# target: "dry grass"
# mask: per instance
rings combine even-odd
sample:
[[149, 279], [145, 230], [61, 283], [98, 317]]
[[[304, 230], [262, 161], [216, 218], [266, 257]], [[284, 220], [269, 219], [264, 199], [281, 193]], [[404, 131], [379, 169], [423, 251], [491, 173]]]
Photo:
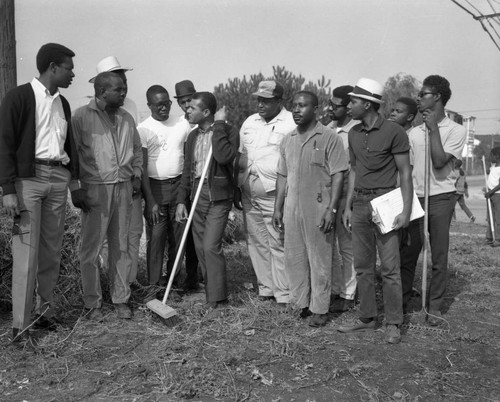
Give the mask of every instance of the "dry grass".
[[[101, 324], [90, 321], [83, 315], [75, 246], [78, 242], [78, 220], [70, 213], [68, 222], [72, 222], [65, 238], [66, 255], [57, 300], [69, 329], [51, 333], [36, 332], [37, 347], [20, 350], [8, 343], [9, 323], [8, 318], [0, 328], [0, 391], [3, 400], [73, 401], [78, 400], [163, 401], [191, 400], [202, 401], [321, 401], [344, 400], [395, 401], [431, 400], [495, 400], [500, 394], [500, 384], [496, 372], [498, 364], [498, 337], [490, 334], [495, 331], [500, 283], [497, 271], [499, 256], [479, 246], [480, 238], [453, 238], [450, 256], [450, 293], [447, 318], [451, 327], [450, 333], [408, 330], [401, 345], [393, 346], [385, 344], [383, 331], [348, 336], [337, 333], [337, 325], [357, 314], [352, 312], [331, 320], [325, 328], [311, 329], [293, 310], [283, 311], [273, 302], [258, 301], [256, 292], [248, 287], [248, 283], [256, 284], [244, 243], [232, 239], [225, 249], [229, 270], [230, 303], [227, 308], [211, 311], [206, 308], [203, 293], [188, 296], [178, 303], [168, 303], [178, 311], [179, 319], [165, 322], [142, 305], [141, 298], [157, 289], [142, 286], [133, 298], [134, 318], [130, 321], [117, 320], [109, 302], [104, 305], [106, 320]], [[474, 266], [473, 261], [479, 261], [481, 266]]]

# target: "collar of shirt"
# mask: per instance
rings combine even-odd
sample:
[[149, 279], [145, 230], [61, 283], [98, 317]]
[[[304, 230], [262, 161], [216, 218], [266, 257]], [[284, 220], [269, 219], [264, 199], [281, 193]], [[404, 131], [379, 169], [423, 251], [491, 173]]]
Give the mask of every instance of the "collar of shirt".
[[203, 135], [208, 133], [212, 131], [213, 129], [213, 123], [205, 130], [200, 127], [198, 127], [198, 131], [200, 135]]
[[336, 126], [336, 130], [339, 134], [343, 132], [347, 133], [355, 126], [361, 122], [358, 120], [351, 119], [348, 123], [341, 127]]
[[360, 124], [354, 126], [353, 128], [355, 131], [362, 132], [369, 132], [375, 129], [379, 130], [380, 128], [383, 124], [385, 119], [381, 116], [379, 113], [377, 119], [372, 127], [368, 130], [365, 127], [362, 121]]
[[[446, 116], [438, 123], [438, 127], [446, 127], [450, 125], [451, 121], [452, 120], [448, 117]], [[425, 123], [422, 123], [422, 124], [418, 126], [422, 131], [425, 131]]]
[[275, 123], [278, 121], [284, 121], [285, 119], [284, 115], [285, 117], [286, 110], [283, 106], [280, 111], [273, 119], [268, 122], [261, 116], [257, 113], [255, 117], [255, 121], [260, 121], [265, 125], [277, 124]]
[[49, 90], [35, 77], [31, 82], [32, 87], [35, 93], [41, 96], [43, 96], [47, 98], [52, 98], [52, 100], [56, 99], [60, 94], [59, 90], [58, 90], [53, 94], [55, 95], [51, 95]]

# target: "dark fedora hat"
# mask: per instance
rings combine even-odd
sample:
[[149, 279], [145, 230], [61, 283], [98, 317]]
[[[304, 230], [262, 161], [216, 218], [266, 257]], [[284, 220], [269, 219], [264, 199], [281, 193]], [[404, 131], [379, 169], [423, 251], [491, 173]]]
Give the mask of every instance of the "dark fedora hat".
[[190, 95], [192, 95], [197, 92], [196, 91], [193, 83], [189, 80], [184, 80], [175, 84], [175, 90], [176, 96], [174, 96], [174, 98], [178, 98]]

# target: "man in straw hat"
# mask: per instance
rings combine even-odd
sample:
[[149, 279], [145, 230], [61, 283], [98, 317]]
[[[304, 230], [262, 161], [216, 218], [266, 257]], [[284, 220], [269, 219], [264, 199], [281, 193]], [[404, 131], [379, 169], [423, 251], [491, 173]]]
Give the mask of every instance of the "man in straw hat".
[[111, 72], [104, 72], [97, 75], [94, 83], [95, 97], [89, 104], [76, 110], [73, 119], [74, 136], [78, 151], [80, 167], [79, 178], [86, 193], [89, 208], [82, 213], [80, 266], [85, 307], [91, 309], [90, 318], [100, 321], [104, 318], [101, 311], [102, 303], [102, 291], [99, 277], [98, 258], [99, 249], [106, 235], [109, 243], [108, 273], [111, 284], [111, 297], [119, 318], [130, 319], [132, 314], [127, 304], [130, 296], [129, 278], [131, 267], [129, 248], [129, 230], [132, 210], [132, 198], [140, 191], [142, 176], [143, 156], [140, 138], [131, 115], [121, 108], [126, 92], [126, 87], [123, 81], [118, 75]]
[[296, 127], [291, 113], [284, 108], [282, 99], [284, 90], [281, 84], [274, 81], [261, 81], [258, 86], [258, 90], [253, 95], [257, 100], [258, 113], [247, 118], [240, 129], [240, 142], [239, 175], [238, 182], [242, 192], [242, 206], [245, 218], [248, 249], [252, 264], [258, 280], [259, 295], [262, 300], [274, 299], [280, 304], [286, 306], [289, 297], [288, 280], [286, 274], [284, 262], [284, 241], [283, 234], [274, 229], [272, 219], [276, 194], [277, 167], [280, 155], [280, 145], [283, 138]]
[[[351, 99], [350, 105], [352, 117], [362, 121], [351, 129], [348, 136], [351, 167], [346, 205], [343, 218], [345, 227], [352, 230], [354, 257], [354, 264], [357, 275], [360, 304], [359, 318], [338, 328], [343, 333], [371, 330], [375, 328], [377, 317], [377, 307], [375, 291], [375, 269], [377, 249], [381, 260], [381, 272], [383, 283], [383, 294], [386, 323], [386, 341], [390, 343], [399, 343], [401, 339], [399, 326], [403, 323], [402, 294], [399, 255], [399, 229], [408, 226], [410, 216], [413, 191], [409, 158], [409, 145], [407, 135], [402, 127], [383, 118], [378, 112], [382, 101], [383, 85], [371, 79], [361, 78], [350, 93]], [[399, 172], [404, 205], [403, 212], [396, 217], [393, 224], [393, 230], [386, 234], [381, 234], [372, 220], [370, 201], [377, 197], [390, 191], [396, 187]]]
[[[454, 162], [461, 157], [466, 138], [466, 128], [454, 122], [445, 115], [445, 106], [451, 96], [450, 84], [446, 78], [436, 75], [431, 75], [425, 79], [417, 98], [418, 109], [422, 114], [424, 123], [410, 130], [409, 138], [411, 149], [410, 156], [413, 167], [413, 181], [416, 193], [420, 202], [424, 203], [425, 136], [428, 132], [429, 147], [431, 166], [428, 177], [429, 182], [428, 226], [432, 260], [432, 277], [429, 288], [428, 309], [429, 313], [428, 324], [435, 325], [440, 323], [447, 283], [447, 274], [449, 239], [449, 230], [456, 200], [455, 196], [456, 192], [455, 184], [457, 173], [454, 168]], [[422, 218], [411, 222], [409, 228], [410, 244], [403, 247], [401, 254], [401, 270], [403, 289], [403, 303], [405, 310], [411, 297], [416, 264], [424, 241], [424, 235], [423, 231], [424, 219]]]
[[[133, 196], [132, 214], [131, 212], [129, 235], [129, 250], [131, 262], [131, 267], [128, 281], [132, 284], [136, 282], [138, 271], [138, 262], [140, 243], [140, 239], [143, 232], [142, 203], [141, 191]], [[125, 86], [125, 98], [121, 107], [132, 116], [137, 126], [138, 120], [138, 116], [136, 103], [126, 96], [128, 91], [127, 78], [125, 72], [134, 70], [129, 67], [123, 67], [115, 56], [108, 56], [99, 61], [96, 67], [97, 74], [104, 72], [111, 72], [121, 78]], [[103, 266], [107, 267], [108, 254], [109, 252], [107, 239], [105, 238], [100, 255]], [[90, 83], [95, 83], [96, 75], [89, 80]]]

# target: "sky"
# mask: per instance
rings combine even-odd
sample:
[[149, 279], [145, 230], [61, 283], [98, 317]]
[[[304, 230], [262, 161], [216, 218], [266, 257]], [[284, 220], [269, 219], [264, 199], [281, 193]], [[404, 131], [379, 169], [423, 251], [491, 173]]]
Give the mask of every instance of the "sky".
[[[18, 83], [28, 82], [36, 75], [35, 56], [41, 45], [48, 42], [62, 43], [74, 51], [75, 77], [71, 86], [61, 91], [74, 107], [80, 105], [84, 97], [94, 92], [88, 80], [95, 75], [96, 64], [106, 56], [115, 55], [123, 67], [132, 67], [133, 71], [128, 72], [129, 97], [135, 101], [142, 116], [147, 116], [145, 92], [153, 84], [161, 84], [174, 96], [174, 83], [190, 78], [198, 90], [212, 91], [215, 86], [231, 78], [260, 73], [272, 75], [272, 66], [284, 66], [293, 73], [314, 81], [324, 76], [331, 81], [331, 87], [356, 83], [359, 78], [368, 77], [384, 83], [387, 78], [400, 72], [411, 74], [421, 81], [428, 75], [439, 74], [451, 81], [452, 97], [447, 106], [451, 110], [476, 117], [475, 134], [500, 133], [500, 52], [476, 20], [449, 0], [139, 0], [17, 0], [15, 4]], [[175, 108], [172, 113], [181, 114], [180, 109]]]

